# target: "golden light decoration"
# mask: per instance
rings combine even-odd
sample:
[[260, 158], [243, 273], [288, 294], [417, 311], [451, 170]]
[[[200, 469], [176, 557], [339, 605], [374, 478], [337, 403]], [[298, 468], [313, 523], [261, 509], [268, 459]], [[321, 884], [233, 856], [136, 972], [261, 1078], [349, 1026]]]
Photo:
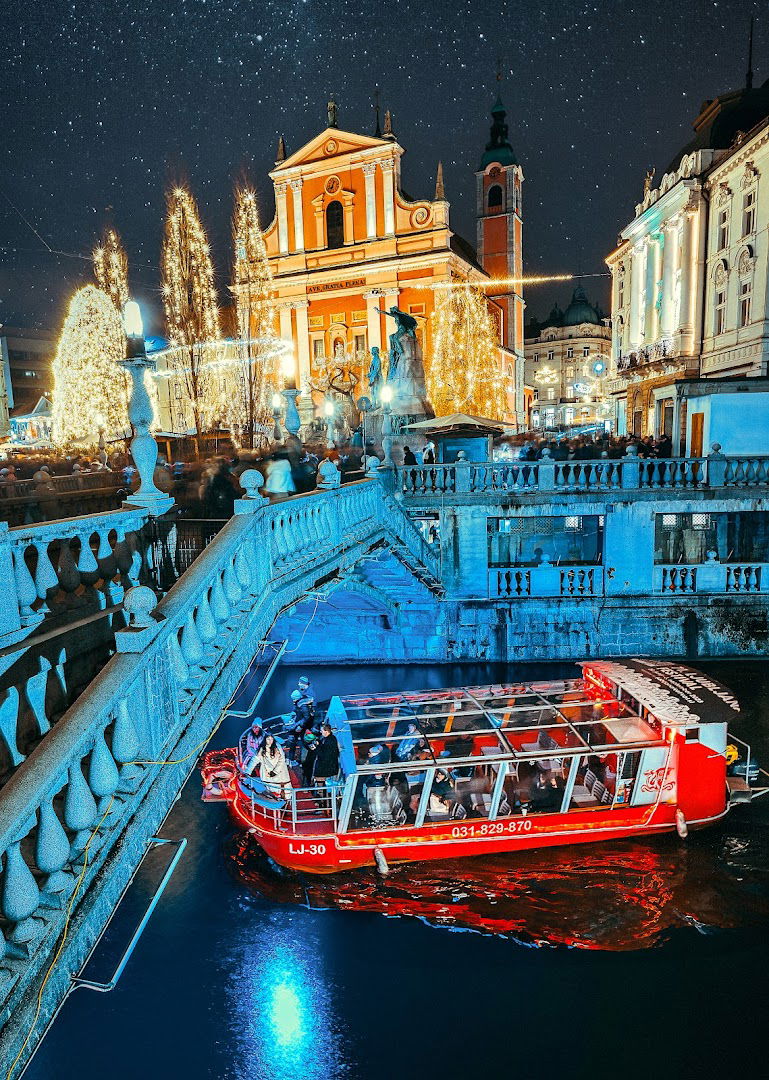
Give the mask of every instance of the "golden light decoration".
[[98, 443], [100, 422], [107, 435], [122, 434], [128, 427], [129, 377], [117, 363], [125, 354], [125, 334], [120, 315], [109, 296], [95, 286], [87, 285], [74, 293], [64, 322], [52, 368], [54, 383], [52, 419], [53, 439], [56, 445], [66, 448], [94, 449]]
[[104, 234], [100, 243], [94, 250], [92, 254], [95, 278], [98, 287], [110, 297], [118, 312], [122, 312], [129, 298], [128, 277], [128, 259], [119, 234], [115, 229], [107, 229]]
[[489, 302], [479, 289], [471, 287], [454, 289], [450, 286], [439, 293], [433, 320], [433, 341], [426, 365], [426, 377], [428, 396], [438, 416], [464, 412], [501, 420], [506, 415], [507, 408], [498, 329], [489, 307]]
[[172, 345], [178, 347], [168, 351], [167, 361], [182, 387], [183, 397], [198, 435], [221, 418], [221, 390], [208, 365], [210, 346], [221, 341], [221, 328], [213, 267], [206, 236], [195, 199], [187, 188], [178, 185], [167, 197], [167, 210], [161, 260], [162, 280], [161, 285], [168, 337]]

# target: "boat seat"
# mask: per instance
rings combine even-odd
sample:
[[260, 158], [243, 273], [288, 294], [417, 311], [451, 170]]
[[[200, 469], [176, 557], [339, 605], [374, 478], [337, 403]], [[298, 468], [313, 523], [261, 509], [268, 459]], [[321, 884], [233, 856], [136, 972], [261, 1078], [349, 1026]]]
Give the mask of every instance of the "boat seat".
[[572, 793], [571, 800], [578, 806], [589, 805], [595, 802], [592, 792], [585, 785], [579, 784], [575, 784]]

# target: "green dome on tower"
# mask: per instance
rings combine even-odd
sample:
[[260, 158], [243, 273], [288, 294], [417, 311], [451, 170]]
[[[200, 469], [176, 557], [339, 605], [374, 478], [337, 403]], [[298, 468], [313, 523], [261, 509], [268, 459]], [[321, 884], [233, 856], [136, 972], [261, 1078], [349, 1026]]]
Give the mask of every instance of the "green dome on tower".
[[489, 164], [498, 164], [503, 167], [517, 164], [517, 160], [512, 147], [508, 140], [508, 126], [505, 121], [506, 110], [499, 96], [491, 111], [492, 123], [490, 130], [490, 138], [480, 162], [479, 171], [484, 170]]

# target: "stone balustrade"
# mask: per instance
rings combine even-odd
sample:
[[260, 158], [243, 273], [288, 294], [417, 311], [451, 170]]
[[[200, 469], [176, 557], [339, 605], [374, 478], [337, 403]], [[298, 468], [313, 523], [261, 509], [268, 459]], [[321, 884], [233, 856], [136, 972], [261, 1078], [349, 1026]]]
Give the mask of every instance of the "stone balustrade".
[[488, 597], [495, 599], [512, 599], [517, 597], [549, 598], [564, 597], [573, 598], [602, 596], [604, 591], [603, 566], [564, 566], [542, 565], [533, 567], [497, 567], [489, 569], [488, 586]]
[[0, 571], [13, 587], [6, 587], [0, 622], [0, 644], [8, 644], [25, 636], [41, 624], [46, 617], [59, 611], [86, 588], [94, 592], [97, 607], [105, 607], [119, 603], [127, 588], [138, 583], [138, 577], [142, 564], [142, 554], [138, 534], [150, 515], [141, 506], [94, 515], [86, 515], [8, 529], [4, 523], [0, 523]]
[[[0, 794], [0, 1026], [13, 1015], [0, 1040], [0, 1058], [12, 1061], [33, 1019], [35, 993], [61, 932], [68, 904], [81, 878], [75, 917], [79, 927], [46, 987], [40, 1024], [29, 1045], [30, 1050], [97, 935], [142, 855], [144, 843], [157, 828], [277, 615], [324, 581], [384, 543], [424, 578], [438, 573], [436, 554], [377, 481], [369, 480], [268, 505], [257, 494], [262, 478], [246, 473], [243, 480], [248, 495], [236, 503], [236, 514], [158, 604], [153, 591], [141, 586], [127, 592], [124, 605], [129, 624], [115, 635], [117, 653], [25, 759], [20, 753]], [[69, 552], [78, 573], [98, 574], [100, 560], [109, 559], [104, 535], [124, 536], [138, 521], [132, 510], [99, 525], [99, 545], [93, 545], [93, 520], [66, 522], [65, 547], [80, 537], [80, 549]], [[39, 585], [23, 558], [28, 545], [43, 550], [63, 524], [48, 531], [22, 530], [10, 545], [19, 573], [25, 618], [35, 611], [35, 599], [45, 601], [57, 572], [43, 560]], [[11, 711], [0, 722], [0, 734], [7, 745], [16, 742]], [[36, 699], [41, 731], [46, 724], [44, 700]], [[130, 566], [119, 584], [123, 589], [132, 582]]]
[[606, 492], [629, 490], [681, 491], [709, 488], [743, 488], [769, 486], [769, 457], [727, 457], [716, 451], [705, 458], [643, 459], [633, 452], [620, 459], [554, 461], [547, 454], [537, 461], [485, 462], [461, 462], [445, 465], [399, 466], [396, 471], [397, 490], [405, 497], [484, 496], [511, 494]]
[[54, 476], [44, 485], [28, 480], [0, 483], [0, 518], [12, 525], [19, 525], [32, 520], [53, 520], [61, 517], [70, 505], [79, 510], [86, 508], [97, 512], [114, 508], [119, 503], [121, 491], [127, 492], [128, 488], [120, 474], [105, 470], [92, 473], [81, 473], [64, 476]]
[[653, 581], [654, 593], [664, 595], [697, 594], [752, 594], [769, 592], [769, 564], [742, 564], [722, 563], [714, 560], [699, 564], [655, 565]]

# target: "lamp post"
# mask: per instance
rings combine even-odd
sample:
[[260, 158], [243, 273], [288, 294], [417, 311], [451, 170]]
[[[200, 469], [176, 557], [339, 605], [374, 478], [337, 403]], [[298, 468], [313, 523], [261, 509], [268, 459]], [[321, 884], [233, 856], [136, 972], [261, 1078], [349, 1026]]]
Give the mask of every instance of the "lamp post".
[[126, 499], [127, 503], [148, 507], [155, 516], [163, 513], [173, 505], [174, 500], [155, 486], [153, 477], [159, 449], [149, 430], [153, 420], [152, 404], [145, 383], [145, 371], [155, 369], [155, 361], [147, 357], [145, 345], [141, 312], [136, 301], [127, 301], [124, 311], [124, 322], [127, 341], [125, 359], [118, 363], [130, 374], [132, 382], [128, 411], [128, 416], [134, 432], [130, 448], [140, 479], [140, 488]]
[[273, 441], [277, 443], [282, 442], [282, 433], [280, 423], [281, 411], [283, 403], [282, 395], [276, 391], [272, 396], [271, 403], [272, 407], [274, 424], [273, 429]]
[[326, 419], [326, 445], [327, 449], [332, 449], [335, 447], [334, 436], [334, 426], [335, 406], [333, 401], [327, 398], [324, 403], [323, 408], [323, 413]]
[[384, 455], [383, 465], [392, 467], [393, 463], [391, 456], [393, 438], [391, 404], [393, 396], [393, 391], [391, 385], [385, 384], [380, 393], [380, 400], [382, 404], [383, 415], [382, 420], [382, 444]]
[[297, 438], [301, 425], [301, 421], [296, 402], [299, 392], [296, 385], [295, 366], [293, 353], [287, 352], [283, 355], [282, 366], [285, 381], [285, 385], [282, 393], [286, 403], [284, 424], [288, 433]]

